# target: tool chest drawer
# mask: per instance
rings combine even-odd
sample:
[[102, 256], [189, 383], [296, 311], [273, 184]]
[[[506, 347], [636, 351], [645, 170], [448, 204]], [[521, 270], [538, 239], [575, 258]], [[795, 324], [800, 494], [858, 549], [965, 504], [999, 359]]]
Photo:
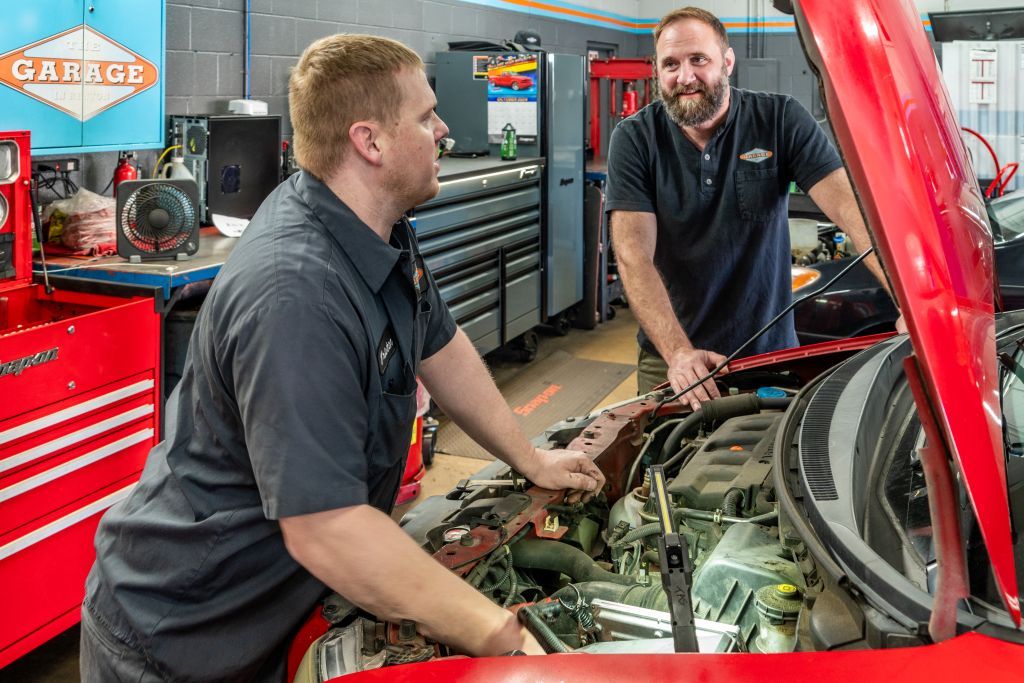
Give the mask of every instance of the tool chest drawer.
[[53, 512], [108, 484], [140, 472], [156, 434], [156, 409], [152, 392], [155, 382], [153, 376], [139, 375], [90, 393], [81, 399], [72, 399], [52, 408], [33, 411], [23, 420], [0, 421], [0, 538]]
[[4, 617], [0, 621], [0, 667], [5, 665], [78, 622], [86, 577], [94, 559], [93, 540], [100, 517], [112, 505], [127, 496], [134, 485], [134, 479], [117, 482], [87, 496], [61, 514], [48, 516], [47, 523], [30, 532], [9, 540], [0, 540], [0, 598]]
[[[444, 299], [458, 323], [483, 354], [495, 349], [540, 322], [541, 182], [543, 159], [525, 160], [511, 167], [496, 160], [456, 160], [443, 161], [439, 195], [415, 210], [415, 227], [420, 249]], [[530, 285], [517, 285], [514, 293], [510, 288], [513, 281], [525, 279]], [[510, 330], [509, 321], [518, 320], [515, 332]], [[536, 285], [536, 296], [527, 290]]]
[[16, 290], [0, 292], [0, 421], [86, 392], [142, 370], [159, 366], [160, 338], [159, 316], [154, 310], [153, 300], [140, 298], [132, 300], [110, 296], [90, 295], [58, 289], [48, 296], [41, 285], [30, 285]]

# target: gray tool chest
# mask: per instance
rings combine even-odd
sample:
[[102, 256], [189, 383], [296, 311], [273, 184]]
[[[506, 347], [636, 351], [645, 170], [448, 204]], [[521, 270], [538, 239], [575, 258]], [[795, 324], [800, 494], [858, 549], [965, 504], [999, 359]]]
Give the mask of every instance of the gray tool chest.
[[443, 159], [440, 177], [441, 190], [435, 198], [415, 209], [415, 229], [422, 254], [456, 320], [481, 353], [488, 353], [541, 323], [541, 182], [544, 166], [544, 158], [523, 158], [513, 162], [503, 162], [496, 158], [484, 157], [476, 159]]

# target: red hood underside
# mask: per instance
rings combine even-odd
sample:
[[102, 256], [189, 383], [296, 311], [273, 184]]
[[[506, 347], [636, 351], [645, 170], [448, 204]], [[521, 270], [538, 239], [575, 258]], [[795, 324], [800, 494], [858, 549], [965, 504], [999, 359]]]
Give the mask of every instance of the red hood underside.
[[1003, 601], [1018, 624], [1020, 615], [1008, 506], [995, 349], [993, 243], [984, 201], [960, 135], [960, 128], [919, 15], [911, 0], [801, 0], [796, 5], [797, 23], [807, 54], [821, 76], [830, 119], [895, 296], [907, 323], [928, 396], [948, 448], [958, 464], [984, 540]]

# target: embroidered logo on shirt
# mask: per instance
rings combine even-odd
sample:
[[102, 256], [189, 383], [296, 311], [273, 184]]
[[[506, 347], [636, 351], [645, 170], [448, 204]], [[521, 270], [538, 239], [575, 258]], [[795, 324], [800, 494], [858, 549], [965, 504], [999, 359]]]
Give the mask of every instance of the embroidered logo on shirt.
[[415, 270], [413, 276], [413, 283], [418, 299], [421, 300], [426, 294], [429, 288], [429, 281], [425, 276], [425, 267], [423, 259], [418, 253], [415, 257]]
[[385, 331], [380, 340], [377, 351], [377, 356], [379, 372], [382, 376], [384, 374], [390, 361], [396, 350], [396, 345], [392, 328], [389, 326]]
[[755, 163], [761, 163], [773, 156], [773, 152], [759, 148], [755, 148], [739, 155], [739, 159]]

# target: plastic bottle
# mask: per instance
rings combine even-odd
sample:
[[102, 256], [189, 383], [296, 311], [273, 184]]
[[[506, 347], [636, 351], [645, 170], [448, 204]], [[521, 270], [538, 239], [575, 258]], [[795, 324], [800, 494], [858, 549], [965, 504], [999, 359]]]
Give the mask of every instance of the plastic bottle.
[[511, 123], [506, 123], [502, 129], [503, 135], [500, 152], [500, 156], [501, 160], [516, 160], [517, 156], [517, 147], [516, 130]]
[[180, 155], [175, 155], [161, 170], [160, 177], [166, 179], [183, 179], [194, 180], [194, 177], [187, 167], [184, 162], [184, 157]]

